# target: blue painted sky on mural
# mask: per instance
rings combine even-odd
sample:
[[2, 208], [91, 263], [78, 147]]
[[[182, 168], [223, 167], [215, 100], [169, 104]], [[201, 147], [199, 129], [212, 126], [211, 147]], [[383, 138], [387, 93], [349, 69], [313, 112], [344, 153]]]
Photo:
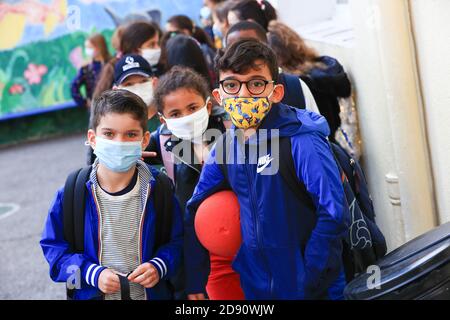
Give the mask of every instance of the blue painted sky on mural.
[[[120, 17], [124, 17], [129, 14], [134, 13], [140, 13], [154, 9], [159, 9], [162, 14], [162, 27], [164, 27], [165, 23], [170, 16], [177, 14], [186, 14], [197, 23], [200, 10], [203, 0], [110, 0], [68, 0], [68, 6], [76, 6], [80, 10], [80, 31], [91, 32], [95, 30], [112, 29], [115, 27], [114, 22], [104, 9], [107, 6]], [[69, 28], [66, 23], [62, 23], [46, 38], [42, 26], [27, 25], [22, 39], [18, 46], [31, 42], [42, 40], [48, 40], [76, 31]], [[49, 4], [53, 0], [44, 0], [38, 2]], [[21, 1], [10, 1], [8, 3], [17, 3]]]

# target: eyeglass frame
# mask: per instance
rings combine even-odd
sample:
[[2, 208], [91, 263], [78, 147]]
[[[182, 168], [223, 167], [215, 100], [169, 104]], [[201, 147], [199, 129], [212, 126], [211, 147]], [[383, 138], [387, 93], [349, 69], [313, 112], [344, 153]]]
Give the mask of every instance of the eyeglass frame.
[[[226, 79], [219, 81], [219, 83], [222, 89], [226, 94], [230, 94], [230, 95], [239, 93], [242, 87], [242, 84], [246, 83], [245, 84], [247, 89], [250, 94], [254, 95], [258, 95], [263, 93], [266, 89], [268, 84], [270, 83], [275, 84], [276, 82], [275, 80], [257, 79], [253, 79], [246, 81], [242, 81], [235, 79]], [[252, 93], [248, 87], [248, 82], [252, 82], [250, 81], [260, 81], [264, 82], [265, 85], [262, 91], [258, 93]], [[232, 93], [227, 92], [224, 88], [223, 83], [226, 81], [235, 81], [239, 82], [239, 88], [236, 92]]]

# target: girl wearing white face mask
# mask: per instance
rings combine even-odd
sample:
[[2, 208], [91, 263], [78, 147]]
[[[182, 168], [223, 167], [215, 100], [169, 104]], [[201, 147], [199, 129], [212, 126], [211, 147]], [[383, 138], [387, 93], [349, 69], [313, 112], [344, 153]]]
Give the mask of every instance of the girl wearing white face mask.
[[[213, 107], [207, 81], [192, 69], [175, 66], [169, 72], [159, 79], [158, 86], [155, 91], [155, 102], [164, 124], [152, 136], [147, 151], [157, 152], [157, 157], [149, 159], [152, 164], [163, 163], [169, 177], [174, 181], [175, 189], [175, 194], [184, 213], [187, 202], [192, 196], [211, 147], [219, 136], [226, 131], [225, 125], [230, 122], [225, 120], [226, 113], [220, 106]], [[229, 259], [211, 254], [211, 265], [212, 275], [222, 272], [232, 275], [224, 280], [234, 283], [240, 283], [237, 274], [232, 271]], [[240, 291], [236, 293], [233, 290], [232, 298], [241, 299]], [[186, 298], [186, 295], [181, 295], [180, 298]], [[184, 283], [183, 279], [179, 280]]]
[[177, 66], [160, 78], [154, 94], [155, 104], [161, 117], [162, 126], [153, 134], [147, 151], [157, 152], [158, 157], [149, 159], [152, 164], [163, 164], [170, 178], [174, 181], [176, 193], [183, 209], [187, 201], [191, 196], [196, 184], [212, 143], [218, 136], [225, 131], [224, 121], [225, 111], [220, 107], [214, 107], [209, 95], [208, 82], [200, 75], [189, 68]]
[[[94, 98], [100, 95], [104, 91], [112, 88], [114, 83], [114, 74], [115, 66], [122, 56], [133, 54], [145, 56], [152, 67], [153, 72], [159, 75], [162, 71], [159, 65], [153, 66], [154, 61], [159, 60], [157, 51], [160, 47], [159, 43], [161, 31], [157, 25], [143, 21], [137, 21], [126, 25], [115, 35], [120, 38], [118, 42], [115, 37], [117, 49], [120, 54], [104, 66], [94, 93]], [[155, 50], [149, 54], [149, 50], [147, 49]]]
[[[84, 54], [89, 61], [89, 63], [79, 69], [77, 75], [73, 80], [71, 86], [71, 95], [79, 107], [84, 107], [89, 108], [93, 93], [98, 79], [104, 64], [110, 60], [110, 54], [109, 54], [105, 39], [101, 34], [94, 34], [85, 41], [84, 48]], [[85, 87], [86, 96], [81, 93], [81, 87]]]

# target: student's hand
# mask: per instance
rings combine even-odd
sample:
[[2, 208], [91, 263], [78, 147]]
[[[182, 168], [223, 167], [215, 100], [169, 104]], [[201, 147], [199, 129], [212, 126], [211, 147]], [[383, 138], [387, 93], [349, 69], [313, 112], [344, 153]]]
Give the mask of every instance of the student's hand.
[[204, 294], [202, 293], [198, 294], [190, 294], [186, 297], [188, 297], [188, 300], [206, 300], [206, 298]]
[[157, 153], [156, 152], [144, 151], [142, 153], [142, 160], [144, 160], [144, 158], [149, 158], [158, 156], [157, 155]]
[[118, 275], [114, 273], [111, 269], [104, 269], [100, 274], [98, 282], [99, 289], [104, 293], [106, 294], [110, 294], [115, 293], [120, 291], [120, 283]]
[[137, 283], [141, 285], [146, 288], [150, 288], [156, 285], [159, 281], [160, 280], [158, 271], [156, 269], [151, 263], [144, 263], [137, 267], [127, 279], [131, 282]]

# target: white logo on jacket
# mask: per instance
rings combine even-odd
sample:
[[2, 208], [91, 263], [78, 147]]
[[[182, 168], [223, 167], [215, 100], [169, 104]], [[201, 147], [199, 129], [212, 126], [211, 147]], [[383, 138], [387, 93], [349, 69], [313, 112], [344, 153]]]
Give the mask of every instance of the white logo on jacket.
[[263, 156], [258, 159], [257, 172], [257, 173], [261, 173], [273, 160], [269, 153], [268, 155]]

